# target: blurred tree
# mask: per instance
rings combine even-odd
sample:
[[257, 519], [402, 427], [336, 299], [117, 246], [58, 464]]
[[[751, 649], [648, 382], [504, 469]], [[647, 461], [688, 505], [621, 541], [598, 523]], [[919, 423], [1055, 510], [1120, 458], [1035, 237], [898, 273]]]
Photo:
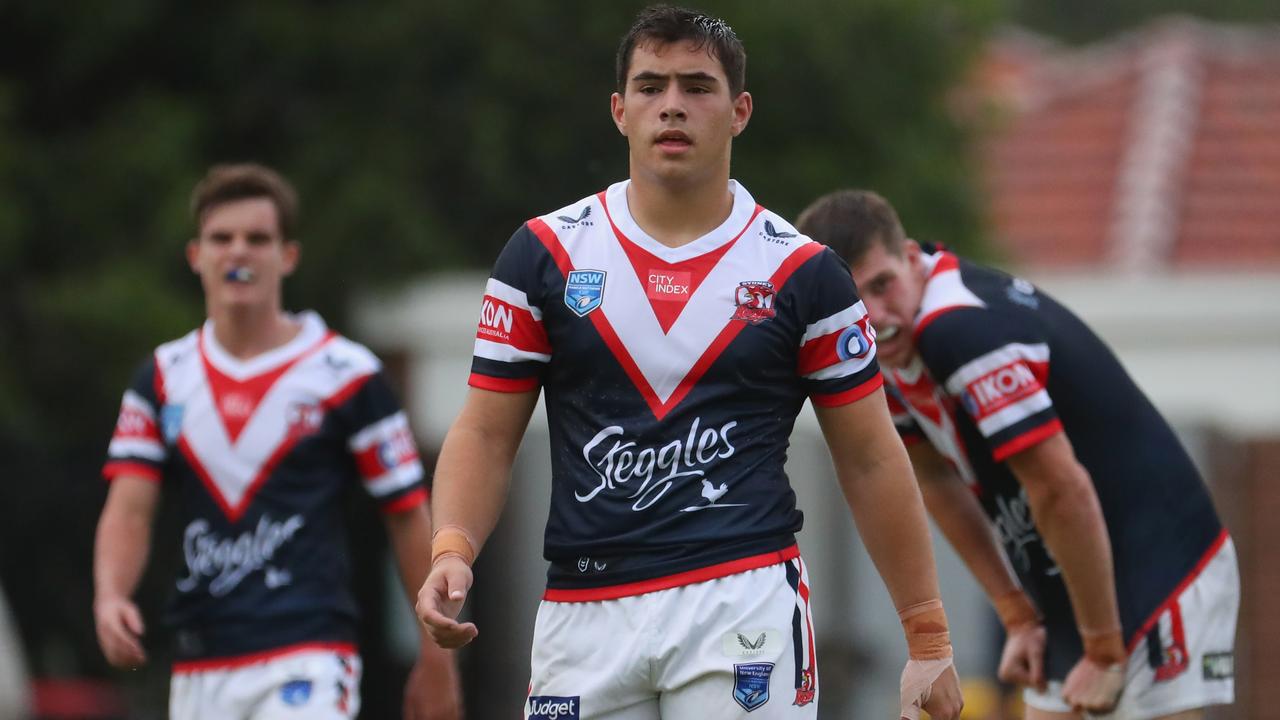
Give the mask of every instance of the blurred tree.
[[[194, 231], [185, 205], [191, 187], [210, 163], [254, 159], [275, 165], [296, 182], [302, 194], [304, 261], [287, 292], [291, 307], [317, 307], [341, 328], [343, 303], [353, 290], [451, 266], [487, 267], [512, 231], [524, 220], [602, 188], [626, 174], [626, 148], [607, 116], [616, 43], [641, 3], [387, 0], [379, 3], [288, 0], [173, 3], [162, 0], [19, 2], [0, 2], [0, 451], [7, 465], [0, 507], [24, 509], [0, 531], [0, 572], [7, 582], [23, 573], [24, 587], [10, 588], [16, 609], [42, 619], [23, 624], [32, 647], [73, 646], [72, 653], [36, 653], [32, 663], [39, 673], [100, 671], [88, 613], [91, 530], [103, 490], [93, 482], [129, 372], [151, 347], [188, 330], [202, 319], [198, 285], [185, 266], [181, 248]], [[947, 112], [946, 98], [1001, 9], [997, 0], [798, 0], [749, 4], [709, 0], [701, 5], [730, 19], [749, 49], [748, 88], [756, 96], [756, 116], [736, 148], [735, 173], [768, 206], [792, 216], [819, 193], [849, 185], [879, 188], [893, 199], [917, 235], [972, 247], [981, 236], [964, 131]], [[27, 577], [37, 549], [52, 554], [55, 545], [65, 564], [57, 572]]]

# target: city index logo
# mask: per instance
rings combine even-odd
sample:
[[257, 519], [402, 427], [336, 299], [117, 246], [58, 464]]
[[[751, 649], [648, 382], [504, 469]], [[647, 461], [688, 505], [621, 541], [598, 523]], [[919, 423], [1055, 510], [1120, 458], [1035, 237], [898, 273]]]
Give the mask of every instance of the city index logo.
[[1033, 394], [1042, 388], [1040, 381], [1028, 366], [1020, 360], [989, 372], [968, 384], [962, 396], [962, 401], [969, 412], [976, 418], [983, 418], [1018, 400]]
[[509, 340], [514, 321], [514, 311], [509, 305], [491, 296], [486, 295], [483, 301], [480, 319], [480, 335], [493, 336], [501, 340]]
[[529, 720], [580, 720], [580, 696], [529, 696]]

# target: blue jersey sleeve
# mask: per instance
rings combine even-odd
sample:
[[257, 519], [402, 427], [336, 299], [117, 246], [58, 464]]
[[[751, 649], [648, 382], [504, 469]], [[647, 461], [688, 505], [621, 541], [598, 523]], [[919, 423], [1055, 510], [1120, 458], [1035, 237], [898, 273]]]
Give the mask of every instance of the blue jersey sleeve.
[[538, 271], [538, 256], [546, 253], [529, 226], [525, 225], [513, 235], [497, 260], [486, 286], [475, 342], [470, 385], [485, 389], [506, 392], [523, 392], [539, 387], [541, 374], [551, 357], [551, 348], [543, 322], [544, 291]]
[[378, 503], [384, 512], [395, 512], [416, 507], [427, 499], [423, 484], [424, 472], [408, 418], [382, 370], [373, 374], [335, 410], [350, 431], [347, 444], [364, 488]]
[[802, 320], [805, 327], [798, 352], [798, 371], [813, 403], [819, 406], [831, 407], [850, 403], [867, 395], [883, 384], [876, 358], [875, 337], [865, 307], [858, 294], [847, 265], [830, 248], [825, 248], [806, 263], [804, 275], [792, 279], [805, 289]]
[[1062, 428], [1046, 386], [1051, 358], [1049, 345], [1032, 325], [1013, 318], [1000, 316], [984, 308], [965, 307], [953, 310], [936, 317], [922, 330], [917, 342], [919, 351], [930, 372], [963, 411], [969, 415], [988, 444], [992, 458], [998, 462], [1057, 433]]
[[138, 477], [149, 480], [160, 481], [169, 450], [165, 438], [165, 426], [172, 422], [158, 397], [156, 363], [153, 356], [138, 368], [123, 396], [115, 428], [107, 452], [107, 458], [102, 474], [109, 480], [122, 476]]

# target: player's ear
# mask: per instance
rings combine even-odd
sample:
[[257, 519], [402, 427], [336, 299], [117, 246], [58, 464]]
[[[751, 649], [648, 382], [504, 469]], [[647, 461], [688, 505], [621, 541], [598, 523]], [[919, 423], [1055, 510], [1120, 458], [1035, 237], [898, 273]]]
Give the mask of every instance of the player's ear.
[[282, 242], [283, 276], [289, 276], [294, 272], [300, 260], [301, 252], [301, 244], [295, 240], [286, 240]]
[[186, 243], [185, 253], [188, 264], [194, 274], [199, 274], [200, 271], [198, 263], [199, 255], [199, 238], [193, 238]]
[[610, 104], [611, 116], [620, 134], [626, 137], [626, 127], [624, 101], [623, 96], [616, 92], [611, 95]]
[[733, 101], [734, 112], [733, 119], [731, 126], [732, 136], [736, 137], [746, 128], [753, 110], [753, 102], [751, 94], [743, 90]]

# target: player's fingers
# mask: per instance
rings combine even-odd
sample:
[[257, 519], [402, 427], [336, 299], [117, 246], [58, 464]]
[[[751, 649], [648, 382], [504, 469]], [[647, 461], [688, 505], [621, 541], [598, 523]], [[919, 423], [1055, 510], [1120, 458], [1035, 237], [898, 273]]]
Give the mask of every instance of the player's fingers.
[[136, 636], [140, 636], [144, 634], [145, 630], [145, 626], [140, 612], [136, 605], [130, 604], [121, 607], [120, 614], [125, 627]]
[[1043, 647], [1028, 654], [1028, 675], [1027, 682], [1041, 692], [1045, 691], [1047, 687], [1047, 682], [1044, 674], [1043, 663]]

